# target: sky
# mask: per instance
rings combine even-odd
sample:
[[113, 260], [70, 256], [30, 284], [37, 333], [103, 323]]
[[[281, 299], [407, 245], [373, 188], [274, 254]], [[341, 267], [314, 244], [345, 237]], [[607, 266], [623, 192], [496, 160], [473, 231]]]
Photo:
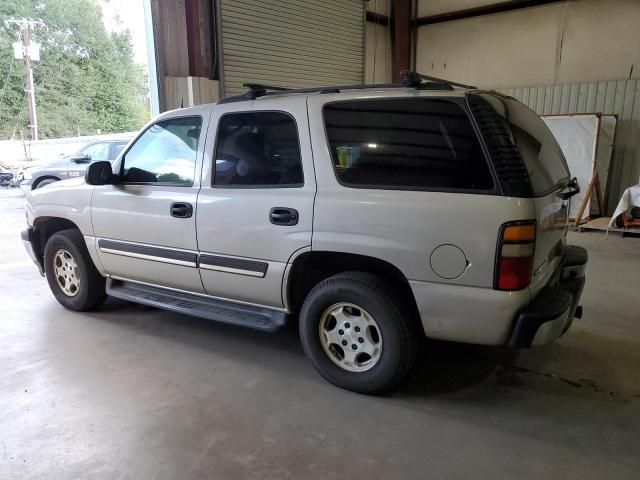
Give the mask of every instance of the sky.
[[115, 31], [122, 31], [129, 28], [132, 37], [134, 57], [136, 63], [147, 65], [147, 55], [146, 38], [143, 0], [97, 0], [103, 11], [103, 20], [106, 30], [110, 32]]

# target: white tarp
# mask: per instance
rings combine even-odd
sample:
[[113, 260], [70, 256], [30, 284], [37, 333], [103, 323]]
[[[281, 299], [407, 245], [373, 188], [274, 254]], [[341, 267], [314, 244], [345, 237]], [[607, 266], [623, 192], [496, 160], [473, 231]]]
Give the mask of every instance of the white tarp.
[[[569, 213], [570, 218], [576, 218], [587, 193], [588, 188], [593, 176], [596, 157], [596, 147], [600, 120], [597, 115], [586, 114], [584, 115], [567, 115], [542, 117], [556, 138], [566, 158], [571, 176], [577, 177], [580, 193], [572, 197]], [[590, 213], [590, 202], [588, 202], [581, 219], [587, 219]]]
[[640, 206], [640, 184], [635, 186], [627, 188], [624, 192], [611, 219], [609, 226], [614, 228], [615, 224], [615, 220], [619, 215], [628, 210], [632, 207], [636, 206]]

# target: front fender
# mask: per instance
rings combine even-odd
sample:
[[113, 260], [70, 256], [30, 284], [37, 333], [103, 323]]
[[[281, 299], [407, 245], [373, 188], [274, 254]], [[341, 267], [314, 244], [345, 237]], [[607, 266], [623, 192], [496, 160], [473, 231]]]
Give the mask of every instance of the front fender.
[[92, 194], [94, 187], [84, 183], [83, 178], [59, 181], [44, 188], [31, 191], [26, 195], [25, 208], [28, 225], [37, 227], [37, 223], [49, 218], [60, 218], [68, 220], [77, 226], [83, 235], [93, 235], [93, 230], [90, 211]]

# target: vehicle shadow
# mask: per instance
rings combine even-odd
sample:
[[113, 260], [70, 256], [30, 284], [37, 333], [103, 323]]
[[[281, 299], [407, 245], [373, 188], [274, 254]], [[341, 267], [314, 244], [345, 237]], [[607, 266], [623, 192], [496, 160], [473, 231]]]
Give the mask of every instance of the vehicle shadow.
[[[298, 357], [301, 365], [307, 364], [299, 341], [296, 322], [292, 322], [280, 332], [272, 334], [183, 315], [176, 314], [110, 297], [98, 310], [101, 320], [127, 327], [142, 333], [164, 337], [168, 340], [222, 353], [229, 344], [244, 344], [257, 353], [246, 358], [260, 359], [261, 363], [266, 361], [274, 369], [282, 369], [289, 374], [307, 369], [292, 369], [289, 363], [279, 363], [278, 357], [292, 355]], [[497, 347], [485, 347], [440, 341], [424, 340], [422, 349], [415, 366], [407, 378], [392, 395], [396, 397], [407, 396], [411, 397], [439, 395], [465, 389], [478, 384], [500, 371], [501, 365], [509, 364], [517, 355], [513, 350]], [[235, 355], [236, 349], [229, 349], [228, 356]]]
[[[431, 340], [425, 340], [423, 351], [410, 374], [393, 395], [397, 397], [405, 396], [416, 397], [426, 397], [454, 392], [472, 387], [485, 381], [489, 378], [500, 374], [503, 365], [509, 365], [517, 356], [517, 352], [503, 347], [489, 347]], [[504, 380], [509, 383], [509, 379]]]
[[[599, 365], [602, 371], [603, 359], [599, 353], [578, 348], [567, 342], [551, 345], [538, 362], [531, 353], [500, 347], [483, 346], [431, 340], [425, 340], [422, 351], [414, 367], [405, 380], [390, 392], [377, 397], [379, 401], [400, 404], [421, 410], [442, 401], [449, 405], [467, 404], [476, 405], [511, 403], [510, 395], [523, 395], [533, 393], [565, 398], [567, 402], [582, 399], [631, 401], [640, 397], [622, 386], [621, 382], [615, 380], [619, 372], [610, 370], [599, 376], [592, 376], [593, 365]], [[99, 310], [85, 315], [119, 328], [133, 331], [137, 334], [155, 337], [169, 344], [180, 345], [240, 364], [257, 365], [279, 376], [286, 382], [302, 382], [321, 391], [334, 388], [314, 372], [310, 362], [306, 359], [298, 337], [297, 325], [291, 325], [274, 334], [211, 321], [110, 298]], [[565, 356], [564, 362], [574, 359], [584, 366], [580, 374], [561, 371], [554, 362], [559, 355]], [[342, 390], [339, 394], [353, 395]]]

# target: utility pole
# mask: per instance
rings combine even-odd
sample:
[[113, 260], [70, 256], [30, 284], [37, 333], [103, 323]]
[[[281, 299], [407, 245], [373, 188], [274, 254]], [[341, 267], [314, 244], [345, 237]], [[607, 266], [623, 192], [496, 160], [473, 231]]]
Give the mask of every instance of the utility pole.
[[32, 66], [32, 60], [39, 61], [39, 47], [35, 44], [31, 44], [29, 30], [36, 25], [44, 26], [43, 22], [36, 20], [22, 19], [20, 20], [10, 19], [5, 21], [6, 25], [11, 24], [15, 24], [19, 25], [21, 33], [21, 46], [18, 41], [14, 46], [14, 57], [17, 59], [24, 59], [26, 72], [26, 88], [25, 92], [27, 93], [29, 109], [29, 127], [31, 134], [31, 140], [38, 140], [38, 128], [35, 95]]
[[24, 51], [24, 56], [27, 78], [27, 88], [26, 92], [29, 100], [29, 112], [31, 136], [31, 140], [38, 140], [38, 132], [37, 117], [35, 97], [31, 59], [29, 29], [29, 24], [25, 23], [22, 29], [22, 39]]

